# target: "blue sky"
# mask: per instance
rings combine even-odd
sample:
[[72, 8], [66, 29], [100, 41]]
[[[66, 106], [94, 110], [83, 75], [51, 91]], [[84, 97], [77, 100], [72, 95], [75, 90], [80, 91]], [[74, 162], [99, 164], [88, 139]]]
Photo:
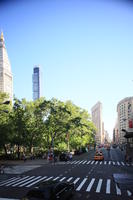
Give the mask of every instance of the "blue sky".
[[97, 101], [101, 101], [103, 108], [103, 120], [105, 124], [105, 129], [111, 134], [114, 127], [117, 114], [116, 110], [117, 104], [121, 99], [129, 96], [133, 96], [133, 12], [133, 5], [124, 1], [111, 1], [67, 0], [29, 0], [17, 1], [8, 1], [0, 4], [0, 28], [3, 30], [7, 49], [11, 64], [14, 80], [14, 93], [17, 98], [25, 98], [32, 101], [32, 74], [34, 65], [40, 64], [43, 72], [43, 95], [48, 99], [54, 97], [64, 101], [69, 99], [75, 104], [86, 109], [91, 113], [91, 108]]

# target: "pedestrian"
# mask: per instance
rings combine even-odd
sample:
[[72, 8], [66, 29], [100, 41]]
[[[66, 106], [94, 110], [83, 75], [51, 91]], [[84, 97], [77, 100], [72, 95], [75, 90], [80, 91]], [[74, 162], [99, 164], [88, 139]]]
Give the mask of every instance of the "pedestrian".
[[23, 157], [24, 163], [26, 161], [26, 157], [24, 151], [23, 153]]
[[57, 159], [56, 155], [53, 155], [53, 157], [54, 165], [57, 161]]
[[0, 168], [0, 174], [4, 174], [4, 165], [1, 165]]

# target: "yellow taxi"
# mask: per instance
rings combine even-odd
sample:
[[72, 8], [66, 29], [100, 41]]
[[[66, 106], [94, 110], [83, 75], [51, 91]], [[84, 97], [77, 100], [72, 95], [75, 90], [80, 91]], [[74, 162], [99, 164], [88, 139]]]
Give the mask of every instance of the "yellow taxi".
[[94, 157], [95, 162], [96, 161], [100, 161], [104, 160], [104, 156], [103, 156], [102, 152], [96, 152], [96, 153]]

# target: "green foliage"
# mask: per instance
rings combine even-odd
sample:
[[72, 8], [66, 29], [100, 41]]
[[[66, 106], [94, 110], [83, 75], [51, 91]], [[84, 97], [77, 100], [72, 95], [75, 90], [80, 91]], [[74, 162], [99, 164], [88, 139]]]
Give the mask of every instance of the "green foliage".
[[4, 148], [5, 152], [6, 153], [7, 153], [6, 144], [8, 144], [10, 141], [10, 128], [9, 117], [11, 109], [11, 103], [9, 101], [9, 96], [5, 93], [1, 93], [0, 91], [0, 148]]
[[[13, 107], [10, 106], [10, 110], [9, 113], [1, 113], [0, 130], [5, 126], [4, 132], [0, 132], [3, 143], [0, 142], [0, 147], [4, 144], [10, 143], [13, 147], [15, 144], [18, 148], [18, 154], [20, 153], [20, 149], [26, 150], [31, 152], [33, 147], [47, 150], [52, 147], [59, 151], [63, 151], [75, 149], [78, 149], [94, 142], [94, 137], [96, 129], [91, 120], [90, 116], [87, 111], [75, 105], [70, 101], [63, 102], [58, 100], [54, 98], [50, 100], [46, 100], [45, 98], [41, 98], [35, 101], [26, 101], [26, 99], [19, 100], [15, 98], [14, 101]], [[0, 102], [3, 102], [6, 96], [0, 96]], [[4, 110], [6, 105], [1, 104], [0, 110]], [[10, 131], [6, 131], [10, 128]]]

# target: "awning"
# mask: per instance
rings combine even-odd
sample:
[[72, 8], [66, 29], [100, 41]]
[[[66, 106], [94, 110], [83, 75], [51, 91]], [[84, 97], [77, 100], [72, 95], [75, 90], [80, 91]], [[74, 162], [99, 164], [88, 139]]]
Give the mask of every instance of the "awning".
[[127, 132], [124, 136], [126, 138], [133, 138], [133, 132], [131, 133]]
[[122, 128], [123, 133], [124, 131], [125, 133], [124, 137], [127, 138], [133, 138], [133, 128], [128, 128], [127, 130], [123, 129]]

